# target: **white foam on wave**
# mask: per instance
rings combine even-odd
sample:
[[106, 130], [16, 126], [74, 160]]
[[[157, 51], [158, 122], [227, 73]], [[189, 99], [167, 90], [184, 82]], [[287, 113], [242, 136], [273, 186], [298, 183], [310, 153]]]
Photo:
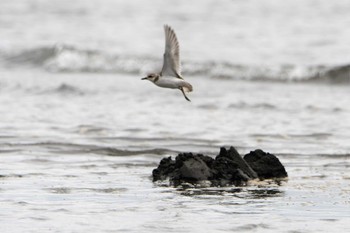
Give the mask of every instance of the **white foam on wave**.
[[[83, 49], [68, 45], [58, 45], [49, 47], [40, 47], [12, 53], [6, 53], [4, 57], [6, 63], [12, 66], [33, 66], [41, 68], [51, 72], [63, 73], [70, 72], [117, 73], [144, 74], [156, 70], [160, 70], [162, 59], [160, 58], [134, 55], [122, 55], [110, 52], [99, 50]], [[238, 64], [225, 61], [220, 62], [212, 60], [197, 61], [193, 60], [183, 60], [183, 73], [187, 76], [199, 76], [222, 79], [253, 80], [284, 81], [308, 81], [327, 80], [339, 82], [349, 82], [350, 65], [327, 66], [325, 65], [306, 65], [284, 64], [279, 65], [275, 64], [268, 65]]]

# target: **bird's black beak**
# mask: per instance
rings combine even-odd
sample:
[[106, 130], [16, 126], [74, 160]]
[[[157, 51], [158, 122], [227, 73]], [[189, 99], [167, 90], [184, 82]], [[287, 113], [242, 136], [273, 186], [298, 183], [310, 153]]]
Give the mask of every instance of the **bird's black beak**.
[[147, 77], [145, 77], [140, 80], [147, 80]]

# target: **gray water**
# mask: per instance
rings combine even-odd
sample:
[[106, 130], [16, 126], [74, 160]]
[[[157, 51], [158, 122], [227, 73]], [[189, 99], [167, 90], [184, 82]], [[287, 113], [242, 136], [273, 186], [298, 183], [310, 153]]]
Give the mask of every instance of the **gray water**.
[[[200, 1], [171, 3], [166, 1], [17, 1], [0, 1], [0, 218], [1, 232], [255, 232], [347, 232], [350, 228], [350, 159], [349, 44], [350, 34], [347, 28], [350, 22], [349, 1]], [[269, 181], [253, 181], [243, 187], [203, 188], [173, 188], [164, 183], [152, 183], [151, 174], [161, 158], [188, 151], [215, 156], [219, 151], [219, 146], [235, 146], [242, 155], [257, 148], [276, 154], [285, 166], [290, 178], [280, 184]], [[165, 22], [175, 28], [180, 42], [184, 76], [194, 87], [194, 92], [190, 94], [191, 103], [186, 102], [179, 91], [162, 89], [140, 79], [147, 73], [160, 68], [164, 39], [162, 26]]]

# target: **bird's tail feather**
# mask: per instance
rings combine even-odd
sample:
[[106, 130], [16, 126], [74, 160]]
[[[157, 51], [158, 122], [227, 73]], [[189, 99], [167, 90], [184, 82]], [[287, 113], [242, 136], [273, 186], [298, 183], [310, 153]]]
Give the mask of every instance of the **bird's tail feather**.
[[192, 92], [193, 90], [193, 89], [192, 85], [186, 82], [186, 84], [185, 82], [183, 88], [184, 92]]

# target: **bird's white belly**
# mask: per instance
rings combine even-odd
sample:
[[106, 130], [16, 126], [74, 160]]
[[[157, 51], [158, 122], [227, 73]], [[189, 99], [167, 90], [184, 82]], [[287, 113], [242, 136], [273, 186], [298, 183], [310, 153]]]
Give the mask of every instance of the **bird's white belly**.
[[183, 80], [173, 77], [161, 77], [155, 84], [160, 87], [167, 88], [177, 89], [178, 88], [182, 86], [182, 84]]

